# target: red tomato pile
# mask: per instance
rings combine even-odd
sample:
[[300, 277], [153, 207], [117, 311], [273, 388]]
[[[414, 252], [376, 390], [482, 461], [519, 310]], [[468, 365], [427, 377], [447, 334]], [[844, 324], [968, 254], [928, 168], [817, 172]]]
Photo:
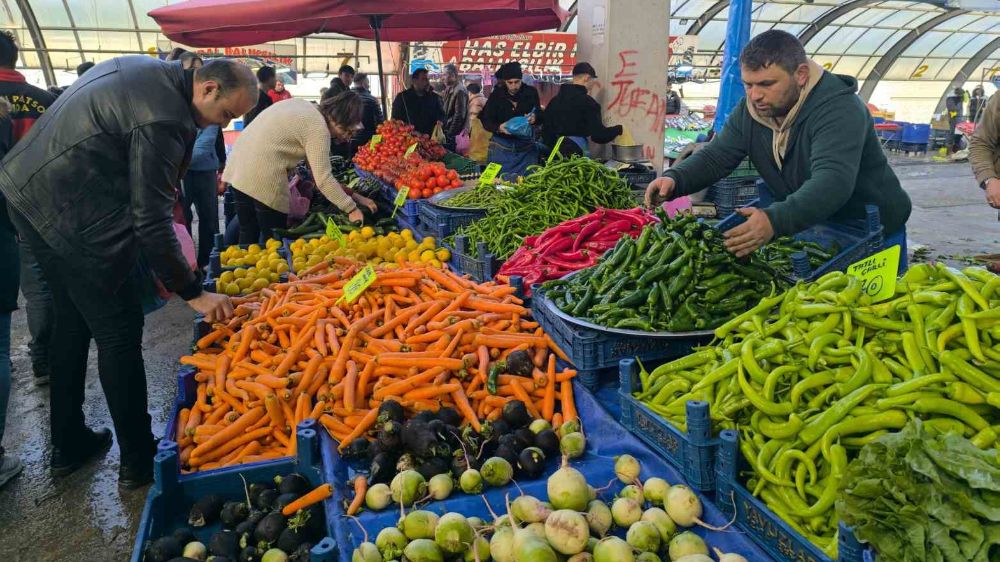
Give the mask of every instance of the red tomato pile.
[[463, 183], [455, 170], [448, 170], [442, 162], [424, 162], [399, 178], [394, 184], [397, 190], [404, 186], [410, 187], [408, 198], [413, 199], [428, 198], [445, 190], [461, 187]]
[[[422, 166], [430, 164], [429, 160], [438, 160], [446, 154], [446, 150], [438, 143], [427, 136], [415, 134], [412, 126], [399, 121], [390, 120], [379, 125], [376, 131], [383, 139], [373, 147], [369, 144], [362, 146], [354, 158], [354, 162], [362, 169], [399, 188], [403, 185], [409, 185], [411, 189], [410, 197], [414, 197], [414, 192], [423, 193], [432, 175], [435, 179], [434, 187], [444, 188], [437, 179], [438, 173], [417, 173]], [[403, 157], [406, 152], [416, 142], [419, 146], [408, 156]], [[423, 184], [419, 189], [413, 187], [418, 180]], [[404, 183], [400, 181], [404, 177], [408, 178], [410, 183]], [[442, 163], [440, 169], [446, 172]], [[448, 179], [450, 187], [452, 177]], [[457, 173], [453, 179], [457, 180]]]

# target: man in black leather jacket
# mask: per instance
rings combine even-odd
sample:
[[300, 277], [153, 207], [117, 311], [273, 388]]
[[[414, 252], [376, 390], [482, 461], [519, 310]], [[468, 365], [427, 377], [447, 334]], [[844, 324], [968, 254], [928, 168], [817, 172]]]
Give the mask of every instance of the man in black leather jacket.
[[232, 316], [232, 307], [226, 296], [202, 292], [200, 276], [186, 262], [174, 233], [172, 215], [177, 188], [189, 162], [198, 127], [225, 125], [254, 106], [257, 83], [250, 69], [233, 61], [215, 60], [196, 70], [183, 70], [180, 64], [136, 56], [113, 59], [95, 66], [69, 88], [4, 159], [0, 173], [0, 190], [7, 197], [12, 223], [33, 248], [53, 293], [56, 315], [51, 354], [51, 391], [52, 470], [57, 476], [70, 473], [111, 444], [109, 430], [93, 431], [86, 427], [82, 408], [89, 341], [93, 335], [99, 351], [99, 373], [121, 449], [120, 485], [130, 489], [152, 481], [152, 458], [155, 452], [147, 407], [146, 382], [141, 353], [143, 315], [140, 297], [151, 278], [135, 275], [140, 252], [169, 290], [176, 292], [211, 323]]

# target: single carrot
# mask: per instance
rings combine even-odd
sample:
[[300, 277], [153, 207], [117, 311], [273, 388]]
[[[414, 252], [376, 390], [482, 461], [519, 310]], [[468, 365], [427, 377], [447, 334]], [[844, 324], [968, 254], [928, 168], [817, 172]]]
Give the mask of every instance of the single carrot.
[[344, 389], [343, 400], [346, 408], [350, 413], [354, 410], [357, 393], [357, 388], [358, 368], [355, 361], [348, 361], [346, 367], [346, 375], [343, 381]]
[[426, 387], [412, 390], [403, 395], [403, 399], [418, 400], [434, 398], [443, 394], [447, 394], [461, 389], [461, 384], [457, 383], [452, 383]]
[[352, 516], [356, 514], [361, 508], [364, 503], [365, 497], [367, 490], [367, 478], [360, 475], [355, 477], [353, 484], [354, 484], [354, 497], [346, 512], [347, 515]]
[[534, 418], [540, 418], [541, 416], [533, 402], [519, 382], [515, 378], [511, 378], [509, 384], [513, 391], [515, 396], [524, 403], [530, 415]]
[[561, 383], [560, 401], [564, 421], [573, 421], [578, 419], [573, 396], [572, 383], [571, 381], [565, 381]]
[[546, 376], [547, 381], [542, 408], [542, 417], [546, 420], [551, 422], [554, 413], [555, 401], [555, 388], [556, 384], [555, 367], [556, 359], [555, 355], [550, 355], [548, 361]]
[[477, 432], [481, 430], [481, 425], [469, 402], [467, 397], [461, 387], [461, 386], [456, 383], [455, 384], [459, 387], [450, 393], [454, 401], [457, 409], [469, 423]]
[[297, 499], [291, 502], [282, 509], [282, 514], [288, 517], [303, 509], [332, 497], [333, 493], [332, 486], [328, 483], [324, 483]]
[[361, 423], [354, 427], [346, 440], [341, 442], [337, 449], [341, 451], [345, 448], [350, 441], [365, 434], [372, 426], [377, 418], [378, 413], [378, 409], [371, 409], [364, 417]]

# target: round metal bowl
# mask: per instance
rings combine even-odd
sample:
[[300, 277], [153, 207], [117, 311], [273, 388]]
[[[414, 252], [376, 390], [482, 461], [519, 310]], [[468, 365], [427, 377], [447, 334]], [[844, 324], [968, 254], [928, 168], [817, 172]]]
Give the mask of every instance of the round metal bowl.
[[612, 155], [614, 160], [625, 163], [629, 163], [640, 162], [646, 160], [643, 154], [643, 145], [622, 145], [612, 144]]

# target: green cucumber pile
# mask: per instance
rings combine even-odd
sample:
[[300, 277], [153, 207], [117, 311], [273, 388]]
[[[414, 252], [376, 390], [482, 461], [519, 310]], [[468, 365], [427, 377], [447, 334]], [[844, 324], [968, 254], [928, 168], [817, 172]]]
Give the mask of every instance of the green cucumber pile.
[[583, 270], [569, 278], [546, 282], [543, 286], [547, 297], [564, 313], [607, 327], [648, 331], [682, 332], [715, 328], [754, 305], [764, 296], [774, 293], [782, 281], [757, 253], [742, 261], [726, 250], [721, 233], [690, 215], [680, 215], [670, 220], [661, 211], [661, 223], [647, 225], [637, 239], [626, 236], [593, 267]]

